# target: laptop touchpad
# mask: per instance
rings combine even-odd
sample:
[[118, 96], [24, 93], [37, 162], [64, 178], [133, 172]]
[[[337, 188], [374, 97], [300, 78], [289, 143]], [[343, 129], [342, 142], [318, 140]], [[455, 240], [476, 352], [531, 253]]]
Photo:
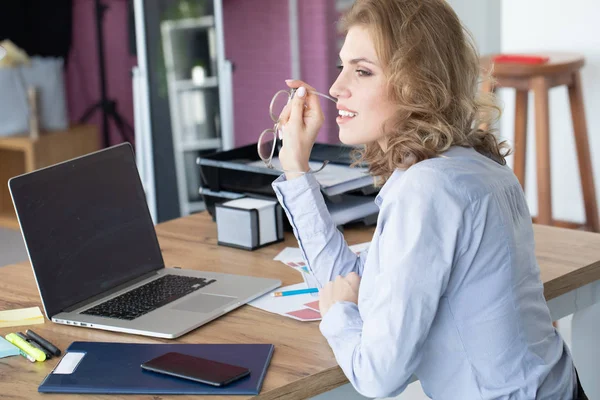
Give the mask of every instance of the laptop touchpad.
[[174, 306], [173, 308], [178, 310], [194, 312], [210, 313], [214, 310], [235, 302], [238, 299], [234, 297], [203, 294], [195, 294], [197, 295], [190, 296], [184, 301]]

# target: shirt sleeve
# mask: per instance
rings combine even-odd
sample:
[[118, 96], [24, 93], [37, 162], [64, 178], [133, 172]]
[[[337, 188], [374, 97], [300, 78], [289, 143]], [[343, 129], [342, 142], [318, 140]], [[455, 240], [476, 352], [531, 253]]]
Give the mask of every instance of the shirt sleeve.
[[[420, 176], [406, 185], [389, 202], [384, 198], [380, 215], [381, 234], [377, 248], [379, 252], [379, 272], [372, 285], [377, 296], [359, 301], [359, 305], [347, 302], [338, 302], [333, 305], [320, 323], [320, 330], [326, 338], [346, 376], [358, 392], [367, 397], [391, 397], [401, 393], [407, 386], [420, 361], [420, 350], [427, 336], [437, 311], [439, 302], [446, 289], [459, 243], [464, 212], [460, 201], [442, 189], [432, 177]], [[367, 262], [366, 269], [372, 268]]]
[[318, 182], [312, 174], [306, 174], [293, 180], [287, 181], [283, 175], [272, 184], [277, 197], [285, 212], [292, 227], [305, 261], [311, 273], [306, 275], [307, 281], [311, 287], [321, 287], [338, 275], [346, 275], [351, 272], [361, 275], [367, 252], [363, 251], [359, 257], [349, 249], [342, 234], [336, 227], [328, 211]]

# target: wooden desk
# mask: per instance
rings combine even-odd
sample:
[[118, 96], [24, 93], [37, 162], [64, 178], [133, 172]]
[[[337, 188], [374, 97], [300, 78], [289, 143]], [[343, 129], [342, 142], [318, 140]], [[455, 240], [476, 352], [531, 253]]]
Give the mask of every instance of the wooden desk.
[[[276, 315], [248, 306], [244, 306], [176, 340], [182, 343], [274, 343], [276, 348], [259, 399], [306, 399], [348, 383], [336, 362], [332, 352], [318, 330], [318, 322], [305, 323]], [[298, 283], [301, 279], [297, 272], [272, 259], [285, 246], [298, 246], [291, 234], [287, 234], [285, 242], [251, 252], [218, 246], [216, 240], [216, 226], [206, 212], [160, 224], [157, 228], [160, 243], [167, 265], [191, 269], [200, 269], [258, 276], [266, 276], [281, 279], [283, 285]], [[600, 234], [589, 233], [536, 225], [537, 254], [541, 266], [547, 299], [557, 299], [600, 279]], [[42, 363], [31, 364], [22, 357], [0, 358], [0, 393], [12, 399], [65, 398], [63, 395], [42, 395], [36, 392], [38, 385], [57, 363], [55, 359]], [[29, 263], [25, 262], [0, 268], [0, 310], [41, 305]], [[31, 327], [64, 350], [72, 341], [169, 342], [165, 340], [55, 324], [47, 321], [44, 325], [36, 325]], [[346, 230], [345, 234], [349, 245], [371, 240], [372, 228]], [[132, 396], [83, 396], [69, 395], [69, 399], [113, 399], [120, 398], [129, 400]], [[0, 328], [1, 335], [26, 327], [16, 328]], [[161, 399], [165, 396], [135, 396], [135, 398]], [[191, 396], [173, 396], [174, 399], [191, 399]], [[231, 399], [244, 399], [249, 397], [232, 395]]]

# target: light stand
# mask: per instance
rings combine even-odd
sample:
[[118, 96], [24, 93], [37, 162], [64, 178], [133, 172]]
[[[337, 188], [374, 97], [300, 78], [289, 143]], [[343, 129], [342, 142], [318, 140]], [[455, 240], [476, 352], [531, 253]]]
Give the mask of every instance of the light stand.
[[112, 119], [116, 126], [120, 136], [125, 141], [134, 142], [134, 128], [117, 112], [116, 101], [111, 99], [107, 98], [105, 62], [104, 51], [104, 41], [103, 30], [104, 14], [108, 6], [102, 4], [100, 0], [94, 0], [95, 6], [95, 10], [97, 49], [99, 64], [101, 97], [99, 101], [88, 108], [80, 119], [81, 124], [86, 122], [98, 108], [102, 113], [102, 143], [104, 148], [110, 146], [109, 127], [109, 120]]

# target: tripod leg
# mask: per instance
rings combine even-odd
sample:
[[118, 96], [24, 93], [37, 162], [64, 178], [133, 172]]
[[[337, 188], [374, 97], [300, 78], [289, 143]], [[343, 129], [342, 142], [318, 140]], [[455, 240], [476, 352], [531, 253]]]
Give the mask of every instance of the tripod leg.
[[127, 140], [133, 144], [134, 139], [133, 134], [133, 130], [129, 124], [123, 118], [120, 114], [114, 110], [110, 114], [114, 120], [120, 132], [123, 139]]
[[116, 117], [120, 119], [120, 122], [124, 128], [125, 131], [127, 131], [131, 138], [135, 138], [134, 137], [135, 132], [134, 129], [121, 115], [117, 114], [116, 113]]
[[116, 126], [119, 131], [121, 137], [125, 140], [131, 142], [129, 143], [134, 143], [134, 134], [133, 129], [113, 108], [109, 114], [109, 115], [114, 121]]
[[125, 126], [131, 134], [135, 134], [133, 133], [135, 132], [133, 126], [129, 124], [126, 120], [123, 119], [123, 122]]
[[83, 115], [79, 120], [80, 123], [83, 123], [87, 121], [92, 115], [97, 108], [101, 108], [102, 106], [101, 102], [99, 102], [97, 103], [92, 105], [85, 111]]

